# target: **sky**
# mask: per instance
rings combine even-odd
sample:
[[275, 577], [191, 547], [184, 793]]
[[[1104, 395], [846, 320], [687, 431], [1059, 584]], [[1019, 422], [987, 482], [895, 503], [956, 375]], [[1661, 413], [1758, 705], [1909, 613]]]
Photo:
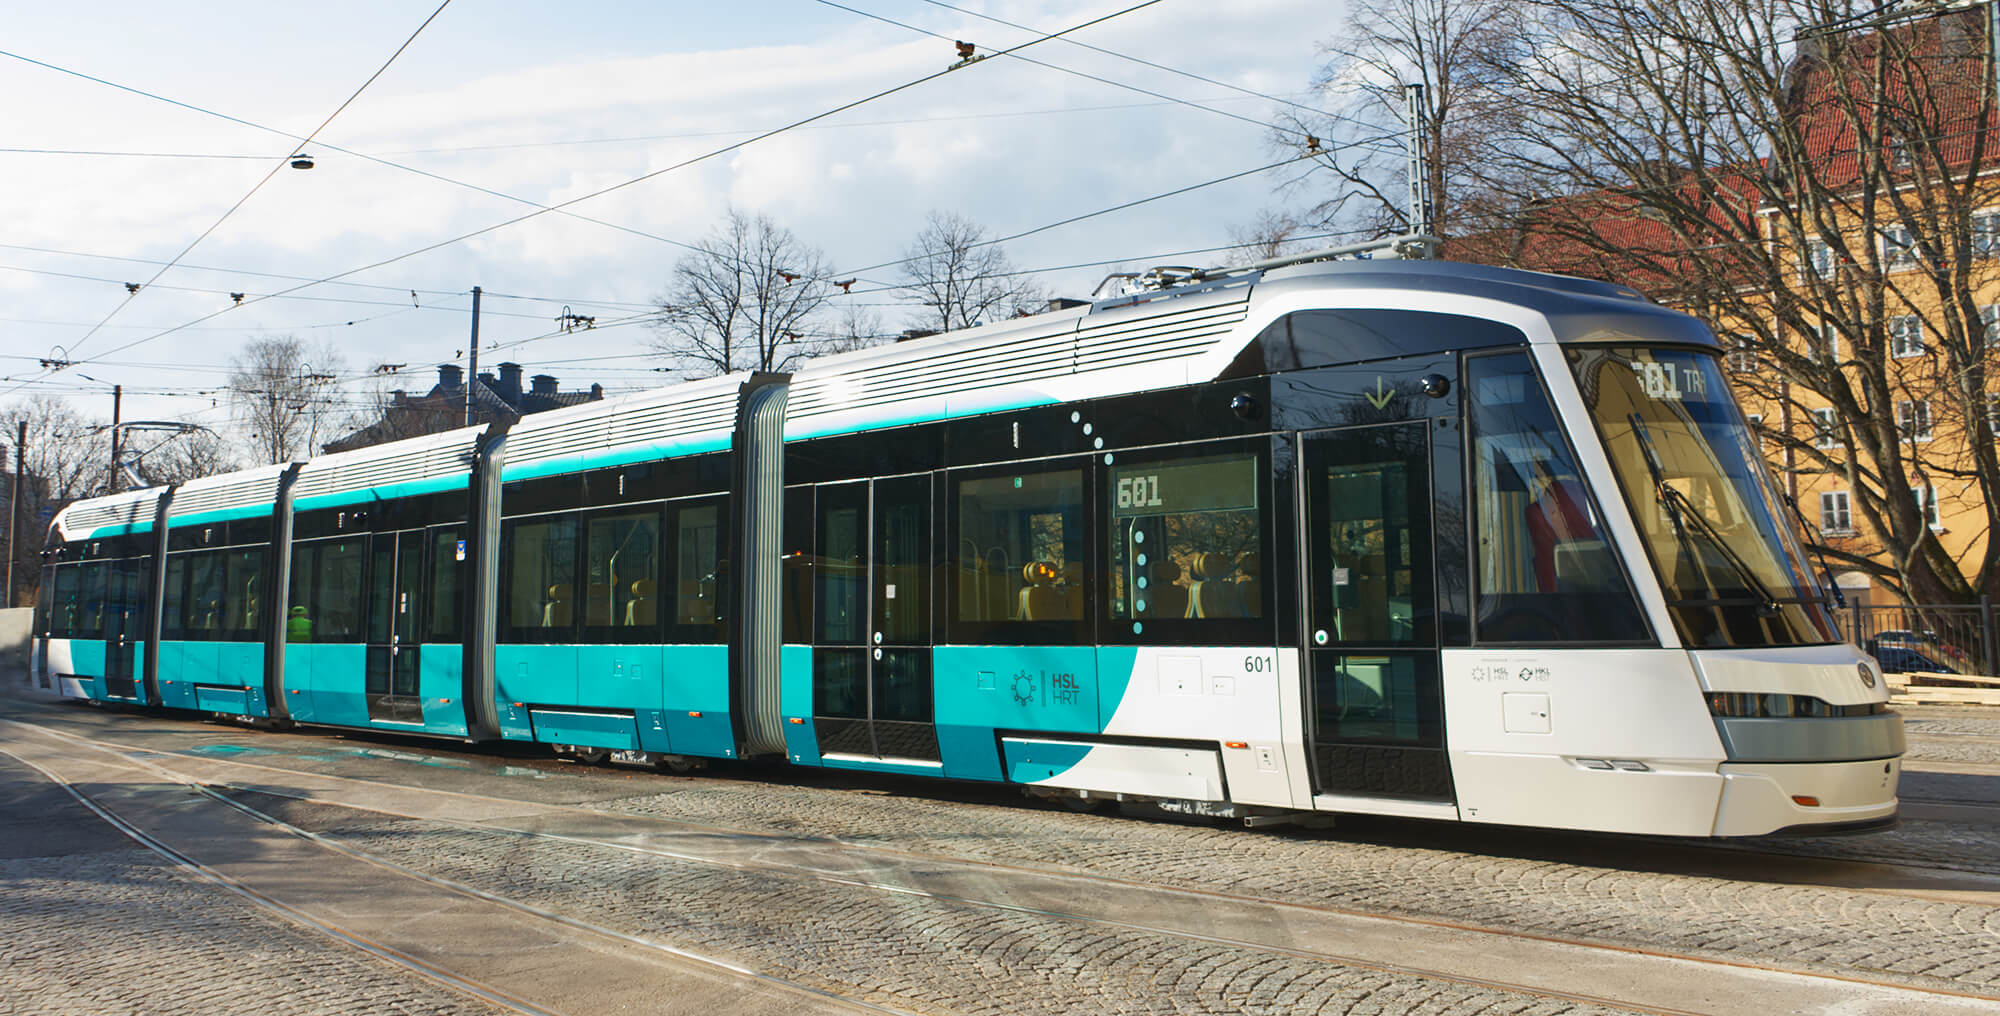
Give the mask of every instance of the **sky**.
[[[1093, 79], [1001, 55], [718, 155], [727, 146], [947, 69], [959, 38], [988, 53], [1121, 10], [1136, 0], [962, 0], [961, 8], [1034, 29], [1026, 32], [921, 0], [818, 2], [548, 4], [494, 0], [434, 0], [296, 5], [205, 0], [201, 3], [11, 4], [0, 16], [0, 266], [0, 406], [37, 394], [62, 395], [90, 417], [109, 418], [112, 384], [125, 385], [123, 417], [226, 425], [228, 362], [253, 337], [291, 334], [339, 352], [343, 398], [362, 406], [375, 386], [427, 390], [441, 362], [465, 362], [474, 285], [482, 287], [480, 370], [510, 359], [576, 390], [597, 382], [613, 393], [667, 383], [640, 319], [663, 292], [673, 264], [731, 208], [767, 216], [824, 252], [836, 279], [861, 275], [852, 297], [892, 330], [908, 325], [894, 270], [858, 271], [899, 258], [932, 210], [956, 212], [1003, 236], [1280, 161], [1270, 134], [1282, 106], [1224, 85], [1325, 109], [1332, 100], [1307, 89], [1342, 6], [1309, 0], [1162, 1], [1075, 33], [1074, 40], [1217, 81], [1211, 84], [1052, 39], [1020, 54]], [[1262, 173], [1019, 238], [1004, 249], [1021, 269], [1122, 260], [1040, 276], [1050, 295], [1086, 296], [1107, 272], [1159, 263], [1218, 263], [1224, 255], [1153, 256], [1226, 244], [1263, 210], [1312, 203], [1273, 192], [1285, 176]], [[567, 207], [592, 221], [535, 210], [658, 174]], [[564, 312], [595, 317], [599, 328], [562, 334], [555, 321]], [[301, 148], [314, 157], [311, 171], [286, 165]], [[51, 373], [41, 359], [75, 363]]]

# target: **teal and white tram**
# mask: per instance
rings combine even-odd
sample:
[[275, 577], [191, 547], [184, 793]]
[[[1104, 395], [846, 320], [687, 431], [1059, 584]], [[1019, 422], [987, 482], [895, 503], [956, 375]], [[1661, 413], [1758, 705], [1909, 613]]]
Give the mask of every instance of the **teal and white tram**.
[[770, 756], [793, 764], [1014, 783], [1048, 795], [1152, 801], [1169, 810], [1266, 821], [1329, 811], [1654, 834], [1733, 836], [1891, 821], [1904, 738], [1873, 660], [1842, 641], [1701, 323], [1612, 284], [1434, 261], [1320, 261], [1280, 265], [806, 363], [799, 371], [694, 382], [518, 420], [74, 504], [56, 519], [39, 620], [37, 663], [68, 695], [299, 723], [547, 743], [584, 756], [672, 762]]

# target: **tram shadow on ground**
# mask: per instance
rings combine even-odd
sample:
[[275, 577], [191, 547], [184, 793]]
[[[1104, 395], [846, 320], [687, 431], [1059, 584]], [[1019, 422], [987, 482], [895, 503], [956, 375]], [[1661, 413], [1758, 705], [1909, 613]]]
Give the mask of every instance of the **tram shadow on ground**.
[[[1454, 853], [1623, 871], [1779, 884], [1874, 888], [1908, 887], [1915, 867], [1942, 878], [2000, 876], [2000, 823], [1934, 814], [1935, 808], [2000, 809], [2000, 775], [1909, 772], [1904, 779], [1905, 817], [1898, 827], [1839, 835], [1792, 835], [1726, 840], [1694, 840], [1356, 815], [1337, 815], [1331, 828], [1272, 827], [1249, 831], [1234, 823], [1165, 815], [1144, 807], [1107, 806], [1085, 815], [1050, 800], [1026, 796], [1014, 785], [929, 779], [767, 762], [715, 762], [692, 774], [657, 773], [621, 766], [584, 764], [558, 758], [544, 745], [525, 742], [463, 744], [375, 731], [304, 727], [285, 734], [220, 720], [206, 722], [135, 707], [111, 707], [106, 714], [160, 720], [233, 735], [195, 748], [192, 755], [250, 760], [261, 755], [405, 762], [425, 767], [424, 787], [466, 790], [492, 774], [532, 776], [474, 792], [615, 809], [709, 828], [723, 836], [742, 830], [924, 851], [962, 845], [981, 855], [1014, 853], [994, 841], [1026, 832], [1063, 839], [1085, 858], [1088, 843], [1114, 844], [1138, 834], [1167, 850], [1213, 850], [1217, 833], [1259, 841], [1261, 850], [1295, 841], [1303, 851], [1338, 850], [1341, 844]], [[286, 788], [264, 782], [272, 816], [312, 831], [380, 826], [386, 831], [400, 820], [285, 798]], [[683, 795], [740, 798], [717, 810], [693, 811], [674, 801]], [[830, 792], [844, 800], [840, 807], [812, 804]], [[926, 815], [921, 831], [904, 825], [918, 811]], [[938, 805], [968, 806], [956, 816]]]

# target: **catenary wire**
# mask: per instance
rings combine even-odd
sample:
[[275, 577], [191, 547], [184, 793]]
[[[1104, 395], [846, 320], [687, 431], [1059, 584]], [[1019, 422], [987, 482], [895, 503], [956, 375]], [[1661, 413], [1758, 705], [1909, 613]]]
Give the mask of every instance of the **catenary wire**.
[[[275, 161], [266, 175], [220, 217], [156, 272], [148, 282], [130, 291], [126, 300], [120, 301], [102, 321], [74, 344], [80, 347], [130, 303], [130, 298], [165, 275], [176, 264], [224, 223], [290, 162], [291, 152]], [[438, 7], [409, 35], [385, 61], [303, 140], [307, 144], [343, 112], [396, 61], [452, 1], [442, 0]]]
[[[739, 150], [766, 139], [929, 82], [951, 73], [962, 65], [954, 65], [945, 70], [924, 76], [840, 105], [746, 139], [564, 202], [388, 258], [294, 287], [277, 295], [282, 295], [313, 285], [340, 280], [352, 275], [391, 264], [523, 222], [560, 209], [605, 195], [689, 166]], [[1060, 32], [1025, 42], [1002, 52], [1018, 51], [1090, 27], [1156, 4], [1163, 0], [1143, 0], [1138, 3], [1080, 23]], [[209, 320], [232, 309], [223, 308], [165, 331], [138, 339], [109, 351], [115, 353]]]

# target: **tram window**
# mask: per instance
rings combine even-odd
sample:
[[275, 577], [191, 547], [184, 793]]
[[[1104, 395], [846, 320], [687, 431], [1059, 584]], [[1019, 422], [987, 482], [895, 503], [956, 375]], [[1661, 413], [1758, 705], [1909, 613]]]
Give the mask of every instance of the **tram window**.
[[221, 552], [223, 579], [223, 609], [216, 637], [226, 641], [256, 641], [260, 639], [259, 630], [264, 621], [263, 568], [263, 549], [239, 549]]
[[508, 642], [557, 643], [572, 641], [576, 617], [576, 575], [577, 521], [572, 515], [509, 521], [503, 532], [502, 556], [509, 567], [505, 611]]
[[1484, 643], [1563, 642], [1641, 643], [1650, 637], [1620, 563], [1603, 530], [1603, 518], [1562, 435], [1564, 431], [1527, 355], [1515, 353], [1468, 359], [1466, 368], [1473, 448], [1474, 566], [1477, 572], [1476, 637]]
[[183, 638], [193, 641], [219, 641], [226, 626], [225, 600], [228, 578], [226, 567], [219, 552], [191, 552], [184, 557], [187, 581], [183, 602]]
[[669, 612], [668, 620], [675, 626], [673, 641], [680, 643], [714, 643], [723, 641], [727, 617], [728, 573], [720, 506], [712, 503], [669, 508], [675, 540], [669, 600], [658, 609]]
[[426, 615], [427, 625], [425, 641], [431, 643], [451, 643], [459, 640], [462, 599], [460, 580], [470, 548], [461, 531], [456, 528], [433, 530], [428, 588], [430, 607]]
[[359, 643], [363, 561], [363, 539], [318, 541], [295, 546], [289, 596], [290, 609], [285, 628], [287, 642], [312, 643]]
[[82, 564], [64, 564], [55, 567], [55, 587], [51, 621], [53, 634], [59, 637], [78, 638], [98, 637], [98, 631], [91, 627], [89, 621], [93, 611], [91, 585], [97, 566]]
[[1010, 473], [962, 480], [957, 484], [958, 528], [955, 534], [956, 622], [1052, 621], [1074, 623], [1085, 619], [1085, 501], [1082, 469], [1070, 469], [1040, 473]]
[[1216, 621], [1267, 616], [1261, 558], [1263, 530], [1256, 455], [1249, 453], [1120, 464], [1108, 472], [1107, 485], [1110, 513], [1108, 616], [1115, 621], [1180, 620]]
[[586, 565], [580, 605], [586, 642], [658, 643], [658, 598], [660, 518], [656, 509], [594, 515], [586, 523]]
[[183, 640], [188, 638], [185, 612], [187, 568], [185, 555], [174, 555], [167, 558], [163, 593], [161, 635], [162, 640]]

